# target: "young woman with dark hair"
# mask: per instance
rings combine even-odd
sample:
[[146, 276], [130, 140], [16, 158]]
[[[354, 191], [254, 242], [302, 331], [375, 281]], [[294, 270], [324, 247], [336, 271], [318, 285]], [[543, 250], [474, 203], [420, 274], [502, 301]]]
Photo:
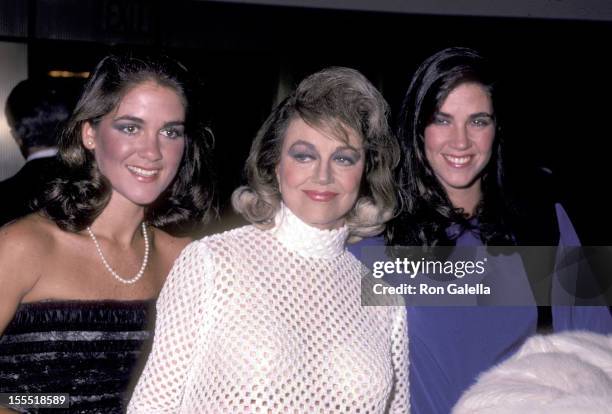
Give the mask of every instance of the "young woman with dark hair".
[[[564, 209], [539, 183], [524, 183], [518, 188], [509, 184], [501, 125], [497, 83], [490, 62], [474, 50], [456, 47], [442, 50], [426, 59], [416, 71], [405, 96], [399, 117], [398, 139], [403, 152], [398, 178], [401, 189], [402, 211], [389, 223], [386, 244], [396, 246], [477, 246], [488, 245], [511, 246], [579, 246], [578, 238]], [[530, 306], [486, 306], [411, 306], [408, 310], [408, 330], [410, 350], [410, 379], [411, 412], [416, 413], [449, 413], [461, 394], [475, 381], [479, 374], [508, 357], [538, 328], [555, 330], [586, 329], [603, 332], [612, 332], [612, 319], [606, 308], [572, 307], [537, 307], [533, 299]], [[503, 262], [503, 274], [493, 275], [499, 291], [505, 299], [537, 296], [526, 260], [530, 258], [522, 255]], [[551, 283], [543, 294], [548, 295], [554, 288]], [[377, 244], [372, 238], [361, 246]]]
[[150, 336], [150, 306], [156, 298], [175, 259], [189, 240], [183, 236], [186, 231], [201, 224], [211, 212], [212, 185], [209, 163], [212, 135], [201, 124], [197, 104], [197, 85], [185, 67], [170, 58], [141, 58], [126, 55], [105, 57], [96, 67], [60, 138], [59, 158], [63, 166], [62, 174], [38, 200], [39, 211], [0, 229], [0, 282], [3, 290], [0, 302], [0, 392], [70, 393], [70, 412], [122, 413], [128, 386], [143, 350], [143, 344]]
[[[422, 64], [414, 75], [400, 111], [398, 133], [403, 159], [399, 177], [405, 208], [389, 230], [389, 240], [392, 244], [413, 245], [445, 245], [452, 241], [447, 229], [456, 223], [467, 228], [471, 217], [479, 217], [480, 237], [484, 243], [509, 244], [513, 239], [508, 221], [513, 206], [508, 202], [503, 160], [503, 141], [495, 103], [496, 84], [487, 61], [471, 49], [451, 48], [433, 55]], [[462, 119], [451, 119], [461, 109]], [[447, 114], [442, 107], [448, 100], [448, 109]], [[465, 103], [473, 104], [469, 109]]]

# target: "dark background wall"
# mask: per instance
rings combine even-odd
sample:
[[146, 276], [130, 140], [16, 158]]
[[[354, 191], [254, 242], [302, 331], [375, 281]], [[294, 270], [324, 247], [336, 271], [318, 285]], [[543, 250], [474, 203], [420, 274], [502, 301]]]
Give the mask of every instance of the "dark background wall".
[[428, 55], [447, 46], [467, 46], [477, 48], [497, 63], [505, 92], [505, 137], [511, 148], [517, 170], [528, 170], [530, 166], [545, 166], [553, 171], [562, 192], [564, 202], [584, 242], [592, 244], [611, 244], [608, 192], [612, 151], [610, 98], [612, 66], [608, 57], [612, 26], [609, 21], [561, 19], [453, 16], [254, 5], [205, 1], [37, 0], [0, 0], [0, 40], [27, 43], [29, 75], [39, 75], [55, 69], [89, 71], [103, 55], [116, 49], [163, 50], [200, 72], [207, 84], [212, 126], [216, 136], [221, 202], [225, 205], [232, 189], [240, 183], [240, 174], [252, 137], [279, 95], [279, 84], [295, 83], [305, 75], [328, 65], [343, 65], [358, 68], [379, 87], [396, 113], [415, 67]]

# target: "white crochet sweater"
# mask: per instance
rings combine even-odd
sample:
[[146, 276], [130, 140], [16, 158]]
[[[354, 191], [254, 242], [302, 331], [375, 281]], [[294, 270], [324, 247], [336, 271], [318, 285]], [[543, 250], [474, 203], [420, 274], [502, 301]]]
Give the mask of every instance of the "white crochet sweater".
[[405, 307], [361, 307], [360, 279], [365, 267], [344, 247], [348, 232], [347, 227], [330, 231], [313, 228], [302, 222], [286, 208], [282, 206], [273, 229], [264, 231], [250, 225], [189, 244], [177, 260], [159, 297], [153, 349], [128, 407], [128, 413], [387, 413], [408, 413], [408, 351]]

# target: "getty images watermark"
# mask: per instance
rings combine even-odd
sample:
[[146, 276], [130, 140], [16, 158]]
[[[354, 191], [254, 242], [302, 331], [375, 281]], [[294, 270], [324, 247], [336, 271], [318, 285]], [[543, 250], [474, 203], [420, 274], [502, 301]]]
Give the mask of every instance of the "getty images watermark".
[[609, 306], [612, 302], [612, 246], [584, 247], [534, 246], [473, 246], [424, 248], [420, 247], [366, 247], [361, 253], [362, 261], [369, 267], [369, 273], [362, 278], [362, 305], [396, 305], [400, 303], [417, 306], [519, 306], [582, 305]]
[[[484, 274], [487, 258], [476, 261], [427, 260], [423, 257], [419, 260], [411, 260], [405, 257], [392, 260], [373, 262], [371, 275], [375, 278], [380, 278], [391, 275], [404, 276], [414, 280], [418, 275], [438, 275], [451, 276], [458, 280], [466, 276]], [[448, 294], [452, 295], [459, 294], [481, 294], [486, 295], [490, 294], [490, 287], [480, 283], [473, 286], [468, 284], [448, 283], [444, 286], [433, 286], [429, 283], [421, 282], [417, 284], [402, 283], [398, 286], [392, 286], [381, 283], [374, 284], [373, 289], [374, 294], [403, 294], [414, 295], [418, 293], [423, 295]]]

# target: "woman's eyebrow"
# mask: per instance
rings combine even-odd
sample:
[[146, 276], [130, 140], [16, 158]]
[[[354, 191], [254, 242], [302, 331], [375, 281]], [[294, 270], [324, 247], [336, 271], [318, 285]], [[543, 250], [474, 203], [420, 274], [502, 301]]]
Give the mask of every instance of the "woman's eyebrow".
[[360, 152], [361, 148], [359, 148], [349, 145], [346, 145], [339, 147], [334, 151], [349, 150], [357, 152]]
[[120, 121], [124, 120], [144, 124], [144, 120], [138, 117], [133, 116], [129, 115], [124, 115], [113, 119], [115, 120], [112, 121]]
[[183, 121], [169, 121], [164, 124], [164, 127], [180, 126], [184, 126], [185, 122]]
[[295, 147], [293, 146], [302, 145], [307, 146], [309, 149], [316, 150], [316, 147], [312, 144], [303, 140], [298, 140], [291, 145], [291, 148]]

